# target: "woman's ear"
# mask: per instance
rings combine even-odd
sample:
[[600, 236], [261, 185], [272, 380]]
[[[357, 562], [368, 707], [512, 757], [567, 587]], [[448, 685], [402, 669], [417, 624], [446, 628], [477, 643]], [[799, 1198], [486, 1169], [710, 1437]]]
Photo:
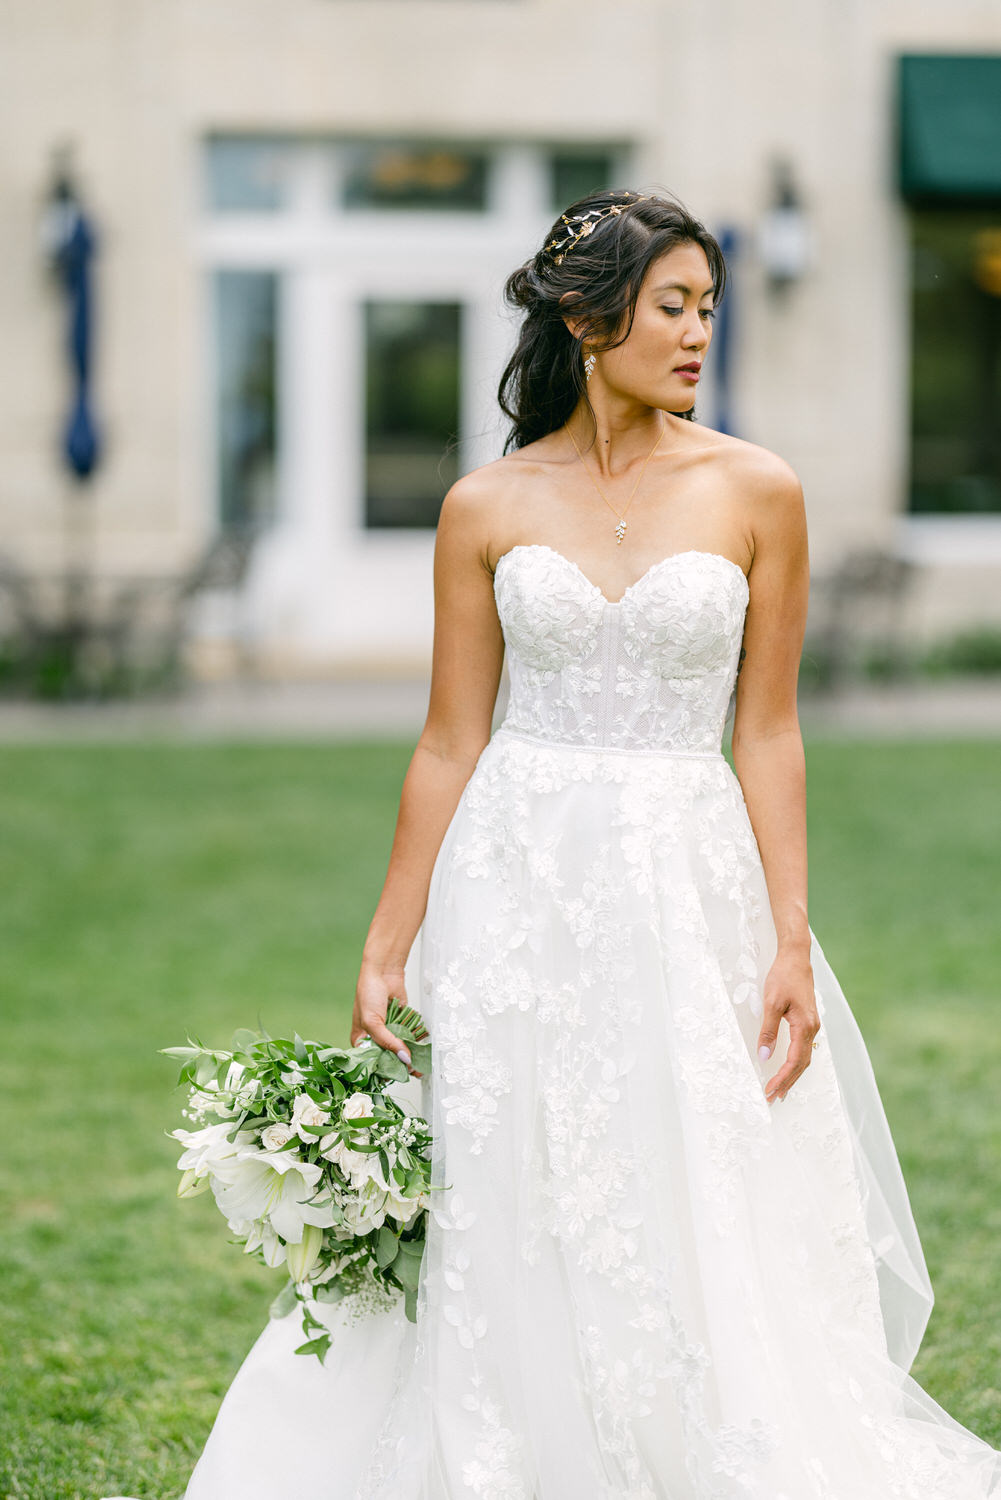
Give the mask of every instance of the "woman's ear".
[[585, 321], [583, 316], [573, 316], [573, 303], [580, 299], [581, 294], [576, 291], [568, 291], [560, 297], [559, 302], [562, 318], [566, 327], [573, 338], [578, 339]]

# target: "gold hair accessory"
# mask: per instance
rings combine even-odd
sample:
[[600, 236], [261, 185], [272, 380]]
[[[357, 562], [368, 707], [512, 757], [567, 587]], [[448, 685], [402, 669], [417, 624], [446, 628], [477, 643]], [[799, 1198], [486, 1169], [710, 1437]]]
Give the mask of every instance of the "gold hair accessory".
[[597, 223], [608, 217], [619, 215], [626, 208], [637, 202], [642, 201], [650, 195], [631, 195], [631, 202], [622, 204], [612, 204], [603, 209], [589, 211], [569, 218], [565, 213], [560, 216], [569, 232], [565, 238], [552, 240], [544, 247], [548, 251], [559, 251], [553, 257], [555, 265], [560, 265], [568, 252], [583, 238], [591, 234]]

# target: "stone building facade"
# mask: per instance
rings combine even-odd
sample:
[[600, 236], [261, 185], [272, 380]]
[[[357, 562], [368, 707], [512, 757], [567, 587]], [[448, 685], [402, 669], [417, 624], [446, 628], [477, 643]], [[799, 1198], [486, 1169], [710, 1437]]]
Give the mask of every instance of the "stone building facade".
[[[250, 644], [264, 670], [295, 673], [427, 670], [432, 630], [431, 563], [436, 505], [450, 477], [498, 454], [502, 437], [493, 394], [513, 329], [499, 302], [504, 275], [532, 252], [558, 205], [596, 183], [670, 189], [732, 247], [725, 383], [718, 368], [699, 398], [699, 417], [782, 453], [804, 480], [817, 578], [831, 574], [848, 554], [875, 550], [916, 564], [903, 628], [923, 638], [1001, 618], [1001, 105], [1001, 10], [990, 0], [764, 0], [753, 6], [725, 0], [152, 0], [9, 0], [0, 25], [0, 204], [5, 243], [0, 291], [0, 552], [27, 575], [56, 578], [66, 559], [67, 523], [86, 528], [94, 573], [108, 585], [183, 576], [223, 530], [256, 537], [238, 580], [203, 592], [191, 617], [193, 658], [204, 672], [225, 670], [234, 638]], [[73, 180], [97, 231], [94, 406], [104, 440], [103, 462], [85, 487], [66, 478], [57, 447], [67, 403], [64, 314], [37, 239], [55, 148], [69, 142]]]

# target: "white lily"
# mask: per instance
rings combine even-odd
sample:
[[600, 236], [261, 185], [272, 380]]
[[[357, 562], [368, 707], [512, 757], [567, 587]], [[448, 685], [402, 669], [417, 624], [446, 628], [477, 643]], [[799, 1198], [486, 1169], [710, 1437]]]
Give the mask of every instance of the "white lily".
[[323, 1234], [321, 1229], [312, 1225], [305, 1225], [301, 1240], [296, 1244], [286, 1245], [286, 1259], [289, 1272], [295, 1283], [303, 1283], [318, 1259], [323, 1242]]
[[186, 1148], [179, 1159], [178, 1166], [182, 1171], [192, 1170], [198, 1178], [208, 1175], [215, 1176], [225, 1171], [228, 1164], [239, 1152], [254, 1140], [253, 1132], [240, 1130], [232, 1143], [227, 1137], [232, 1128], [229, 1124], [220, 1123], [192, 1131], [177, 1129], [170, 1133]]
[[334, 1223], [334, 1211], [331, 1206], [320, 1207], [307, 1202], [316, 1191], [323, 1169], [319, 1164], [304, 1162], [296, 1153], [263, 1151], [244, 1146], [226, 1166], [225, 1178], [213, 1177], [212, 1186], [218, 1207], [229, 1222], [268, 1219], [274, 1230], [288, 1243], [300, 1243], [305, 1225], [328, 1227]]
[[230, 1224], [238, 1239], [246, 1238], [244, 1253], [251, 1253], [261, 1248], [266, 1264], [274, 1269], [283, 1263], [286, 1249], [269, 1222], [262, 1220], [251, 1223], [239, 1224]]
[[181, 1199], [193, 1198], [208, 1190], [210, 1183], [208, 1175], [199, 1177], [193, 1168], [184, 1170], [177, 1189], [177, 1197]]

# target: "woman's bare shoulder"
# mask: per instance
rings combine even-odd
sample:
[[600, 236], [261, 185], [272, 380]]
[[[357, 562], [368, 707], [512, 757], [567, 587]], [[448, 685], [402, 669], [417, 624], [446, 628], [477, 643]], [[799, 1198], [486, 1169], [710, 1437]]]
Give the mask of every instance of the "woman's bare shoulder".
[[438, 526], [467, 530], [479, 537], [481, 554], [485, 557], [490, 553], [493, 539], [506, 533], [510, 528], [520, 505], [524, 503], [526, 487], [547, 474], [550, 463], [544, 440], [470, 470], [451, 486], [442, 503]]
[[731, 474], [764, 493], [776, 490], [795, 490], [801, 483], [791, 464], [778, 454], [760, 444], [712, 429], [706, 428], [700, 436], [700, 447], [704, 442], [707, 459], [726, 466]]
[[779, 454], [762, 445], [727, 434], [712, 431], [710, 443], [700, 453], [701, 462], [712, 472], [714, 485], [721, 480], [733, 502], [752, 559], [758, 555], [762, 542], [769, 542], [769, 552], [779, 543], [780, 549], [793, 551], [805, 548], [806, 526], [805, 503], [801, 481], [793, 466]]

